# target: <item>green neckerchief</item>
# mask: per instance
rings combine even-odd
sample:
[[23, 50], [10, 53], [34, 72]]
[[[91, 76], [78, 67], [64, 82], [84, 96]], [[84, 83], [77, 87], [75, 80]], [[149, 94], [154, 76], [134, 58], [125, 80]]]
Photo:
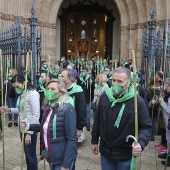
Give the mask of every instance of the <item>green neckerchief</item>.
[[[56, 130], [56, 123], [57, 115], [58, 114], [54, 113], [53, 124], [53, 140], [57, 139]], [[65, 105], [65, 104], [69, 104], [68, 103], [72, 105], [74, 108], [74, 102], [73, 97], [72, 99], [69, 95], [64, 102], [64, 104], [62, 108], [58, 108], [57, 111], [61, 110]], [[58, 103], [56, 102], [55, 102], [52, 107], [56, 105]], [[55, 111], [55, 108], [54, 109]]]
[[83, 92], [83, 91], [82, 87], [78, 85], [75, 83], [74, 83], [71, 91], [67, 92], [69, 96], [70, 95], [71, 95], [75, 93], [82, 92]]
[[112, 80], [112, 76], [111, 76], [107, 79]]
[[113, 107], [116, 103], [120, 103], [132, 98], [133, 96], [134, 98], [134, 87], [132, 83], [129, 87], [128, 92], [123, 95], [123, 97], [115, 99], [115, 97], [113, 95], [112, 88], [110, 88], [106, 90], [106, 94], [109, 100], [112, 104], [111, 107]]
[[[111, 108], [112, 107], [117, 103], [121, 103], [134, 97], [134, 86], [132, 85], [131, 84], [127, 92], [128, 93], [126, 93], [120, 98], [115, 99], [115, 97], [113, 95], [112, 88], [110, 88], [106, 90], [106, 94], [110, 102], [112, 102]], [[119, 128], [120, 122], [125, 108], [125, 104], [123, 103], [118, 115], [116, 120], [114, 124], [114, 127], [115, 125], [118, 129]]]
[[[23, 90], [23, 91], [19, 97], [18, 98], [16, 104], [16, 108], [18, 108], [20, 112], [20, 104], [22, 108], [21, 108], [23, 112], [24, 107], [24, 103], [23, 98], [21, 100], [21, 96], [24, 94], [25, 90]], [[28, 88], [26, 93], [30, 90]]]
[[65, 103], [69, 103], [70, 104], [74, 107], [74, 101], [72, 97], [68, 96], [65, 101]]
[[11, 82], [12, 78], [12, 77], [8, 76], [8, 78]]
[[88, 90], [88, 84], [89, 86], [88, 80], [90, 76], [90, 74], [87, 74], [84, 80], [84, 77], [80, 76], [81, 85], [82, 84], [84, 83]]
[[46, 90], [43, 85], [44, 84], [40, 84], [39, 86], [41, 90], [38, 90], [38, 92], [44, 92], [44, 95]]

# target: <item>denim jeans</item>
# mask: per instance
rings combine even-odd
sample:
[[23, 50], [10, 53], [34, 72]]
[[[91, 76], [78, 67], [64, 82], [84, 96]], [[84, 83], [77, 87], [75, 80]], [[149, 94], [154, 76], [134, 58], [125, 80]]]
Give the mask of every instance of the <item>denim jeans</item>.
[[130, 170], [130, 166], [131, 160], [125, 161], [116, 161], [110, 160], [105, 157], [101, 154], [101, 164], [102, 170]]
[[[11, 108], [15, 108], [16, 106], [17, 99], [15, 98], [8, 98], [8, 107]], [[14, 114], [14, 121], [17, 122], [18, 118], [18, 114]], [[12, 121], [12, 114], [9, 114], [9, 121]]]
[[[50, 166], [50, 170], [61, 170], [62, 164], [58, 164], [60, 165], [54, 165]], [[73, 170], [72, 169], [74, 162], [74, 160], [71, 164], [71, 167], [70, 165], [69, 170]]]
[[86, 125], [90, 125], [90, 103], [86, 103]]
[[158, 126], [158, 118], [156, 117], [154, 117], [152, 121], [152, 133], [151, 138], [155, 138], [153, 137], [157, 134], [156, 133]]
[[[37, 137], [38, 133], [37, 132], [33, 132], [35, 133], [31, 135], [31, 144], [27, 145], [26, 145], [24, 140], [24, 144], [24, 150], [26, 159], [27, 169], [28, 170], [38, 170], [38, 165], [36, 153], [36, 149]], [[22, 133], [20, 133], [21, 141], [22, 139]], [[24, 138], [25, 140], [26, 133], [24, 136]]]

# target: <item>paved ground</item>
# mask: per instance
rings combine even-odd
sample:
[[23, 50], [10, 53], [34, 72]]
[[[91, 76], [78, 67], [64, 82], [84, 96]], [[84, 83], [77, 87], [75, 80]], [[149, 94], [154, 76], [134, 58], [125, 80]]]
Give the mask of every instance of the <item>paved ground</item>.
[[[8, 126], [6, 124], [5, 131], [5, 154], [6, 166], [5, 170], [20, 170], [20, 160], [21, 148], [21, 144], [18, 131], [18, 128], [17, 128], [13, 126], [10, 128], [6, 127]], [[101, 170], [100, 163], [99, 155], [97, 156], [93, 156], [91, 152], [91, 146], [90, 141], [91, 135], [90, 137], [90, 132], [87, 132], [87, 136], [86, 140], [82, 143], [79, 144], [78, 152], [78, 156], [76, 164], [76, 170]], [[160, 141], [160, 137], [158, 135], [156, 138], [156, 142], [152, 142], [146, 147], [144, 152], [142, 153], [141, 160], [142, 161], [138, 160], [139, 164], [140, 170], [164, 170], [164, 166], [161, 165], [161, 159], [158, 159], [157, 156], [158, 152], [154, 148], [154, 144], [157, 143], [156, 144]], [[0, 170], [4, 169], [3, 168], [2, 160], [3, 158], [2, 145], [2, 141], [0, 141]], [[39, 165], [39, 170], [44, 170], [43, 165], [44, 165], [44, 161], [39, 161]], [[38, 142], [37, 151], [37, 156], [39, 153], [39, 144]], [[46, 170], [49, 170], [48, 164], [46, 162]], [[170, 170], [170, 167], [168, 167], [167, 170]], [[38, 155], [38, 160], [39, 160], [39, 156]]]

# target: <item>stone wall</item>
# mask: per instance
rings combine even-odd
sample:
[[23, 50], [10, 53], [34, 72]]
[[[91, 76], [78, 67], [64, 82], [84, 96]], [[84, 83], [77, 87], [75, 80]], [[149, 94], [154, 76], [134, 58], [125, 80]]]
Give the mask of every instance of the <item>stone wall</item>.
[[[155, 8], [157, 13], [156, 15], [156, 19], [161, 22], [165, 19], [170, 19], [170, 5], [170, 0], [113, 0], [117, 7], [120, 15], [121, 23], [121, 31], [120, 44], [121, 48], [120, 53], [121, 58], [131, 58], [131, 50], [133, 49], [136, 51], [137, 61], [138, 68], [140, 65], [141, 57], [142, 29], [146, 26], [146, 22], [149, 18], [149, 12], [153, 5]], [[56, 54], [56, 20], [58, 12], [63, 0], [34, 0], [37, 13], [36, 11], [36, 16], [39, 20], [39, 24], [42, 28], [43, 36], [43, 59], [46, 59], [48, 54], [55, 62]], [[17, 16], [21, 16], [21, 19], [26, 23], [28, 18], [30, 17], [29, 9], [33, 1], [33, 0], [0, 0], [0, 29], [2, 30], [9, 27], [13, 22]]]

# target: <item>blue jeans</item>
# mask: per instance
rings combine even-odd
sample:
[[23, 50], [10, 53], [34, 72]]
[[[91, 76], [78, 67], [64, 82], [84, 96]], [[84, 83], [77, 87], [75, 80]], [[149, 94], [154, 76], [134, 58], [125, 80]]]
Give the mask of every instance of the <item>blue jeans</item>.
[[86, 125], [90, 125], [90, 103], [86, 103]]
[[157, 134], [156, 133], [158, 126], [158, 118], [156, 117], [154, 117], [152, 121], [152, 133], [151, 138], [155, 138], [153, 137]]
[[[36, 149], [37, 137], [38, 133], [37, 132], [33, 132], [35, 133], [31, 135], [31, 144], [27, 145], [26, 145], [24, 140], [24, 144], [24, 150], [26, 159], [27, 169], [28, 170], [38, 170], [38, 165], [36, 153]], [[20, 133], [21, 141], [22, 139], [22, 133]], [[25, 140], [26, 133], [24, 136], [24, 138]]]
[[[17, 98], [8, 98], [8, 107], [11, 108], [15, 108], [16, 106]], [[18, 114], [14, 114], [14, 121], [17, 122], [18, 118]], [[9, 121], [12, 121], [12, 114], [9, 114]]]
[[[53, 165], [51, 168], [51, 170], [61, 170], [62, 164], [58, 164], [60, 165]], [[71, 167], [70, 165], [69, 170], [72, 170], [72, 166], [73, 168], [74, 160], [71, 164]]]
[[105, 157], [101, 154], [101, 164], [102, 170], [130, 170], [130, 166], [131, 160], [125, 161], [116, 161], [110, 160]]

